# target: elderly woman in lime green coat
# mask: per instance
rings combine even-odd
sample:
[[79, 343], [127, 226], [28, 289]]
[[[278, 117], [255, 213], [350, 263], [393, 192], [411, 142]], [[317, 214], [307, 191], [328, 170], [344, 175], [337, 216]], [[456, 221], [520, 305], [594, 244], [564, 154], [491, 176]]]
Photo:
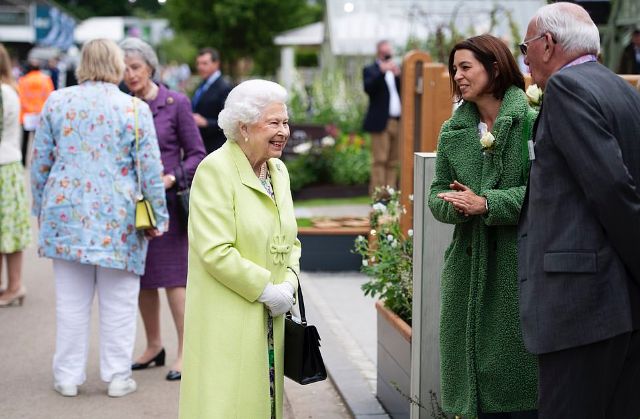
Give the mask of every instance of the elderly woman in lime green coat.
[[297, 281], [301, 251], [286, 167], [279, 159], [289, 136], [285, 89], [275, 83], [261, 80], [251, 80], [240, 84], [230, 94], [218, 120], [228, 140], [224, 145], [204, 159], [198, 168], [192, 185], [189, 221], [189, 262], [186, 302], [184, 356], [180, 400], [180, 419], [282, 418], [283, 382], [284, 313], [292, 307]]

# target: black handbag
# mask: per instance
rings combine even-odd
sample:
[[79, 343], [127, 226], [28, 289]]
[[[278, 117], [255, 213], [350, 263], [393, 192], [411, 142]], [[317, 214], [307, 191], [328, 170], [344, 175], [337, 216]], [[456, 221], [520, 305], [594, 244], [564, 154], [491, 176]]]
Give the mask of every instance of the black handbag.
[[291, 313], [287, 313], [285, 320], [285, 326], [284, 371], [285, 376], [298, 383], [304, 385], [327, 379], [326, 369], [320, 351], [320, 337], [315, 326], [308, 325], [306, 319], [303, 295], [299, 282], [298, 291], [298, 296], [301, 319], [301, 323], [298, 323], [291, 318]]
[[182, 162], [180, 162], [179, 166], [176, 171], [176, 180], [178, 205], [180, 216], [185, 226], [187, 225], [189, 213], [189, 208], [190, 186]]

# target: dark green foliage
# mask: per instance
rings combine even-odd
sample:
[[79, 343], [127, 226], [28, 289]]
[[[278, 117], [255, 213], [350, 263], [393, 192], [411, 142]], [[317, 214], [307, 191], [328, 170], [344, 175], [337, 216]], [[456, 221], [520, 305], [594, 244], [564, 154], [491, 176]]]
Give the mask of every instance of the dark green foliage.
[[251, 58], [255, 65], [253, 72], [259, 74], [273, 74], [279, 63], [279, 50], [273, 43], [274, 36], [280, 32], [314, 22], [322, 19], [322, 7], [298, 0], [169, 0], [165, 6], [167, 16], [176, 30], [184, 33], [196, 47], [212, 46], [220, 50], [223, 63], [236, 63], [243, 58]]

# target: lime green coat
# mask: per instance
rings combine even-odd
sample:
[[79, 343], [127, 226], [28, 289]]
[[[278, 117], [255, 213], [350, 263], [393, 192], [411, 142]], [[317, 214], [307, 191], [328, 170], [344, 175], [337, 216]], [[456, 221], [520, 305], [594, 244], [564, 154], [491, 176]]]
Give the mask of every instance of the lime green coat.
[[[517, 267], [517, 224], [524, 196], [528, 173], [524, 122], [527, 117], [531, 127], [536, 114], [529, 109], [524, 91], [512, 86], [507, 90], [492, 130], [495, 137], [493, 151], [483, 154], [478, 131], [479, 115], [475, 103], [463, 103], [443, 126], [440, 134], [434, 179], [431, 186], [428, 205], [437, 220], [455, 225], [452, 241], [445, 254], [441, 285], [441, 328], [440, 332], [442, 400], [444, 411], [472, 418], [476, 416], [478, 405], [485, 412], [506, 412], [535, 409], [537, 397], [537, 366], [535, 357], [525, 351], [519, 319]], [[437, 197], [438, 193], [448, 191], [453, 180], [457, 180], [488, 199], [489, 212], [485, 215], [465, 217], [453, 209], [452, 205]]]
[[[191, 189], [189, 225], [189, 254], [185, 314], [184, 354], [180, 399], [180, 419], [266, 419], [270, 417], [269, 377], [267, 339], [267, 312], [264, 305], [256, 301], [269, 281], [278, 284], [287, 281], [297, 288], [297, 278], [287, 267], [299, 272], [300, 245], [286, 167], [279, 159], [269, 159], [268, 164], [275, 194], [275, 203], [266, 193], [241, 149], [235, 142], [227, 141], [222, 147], [205, 158], [197, 169]], [[280, 315], [274, 319], [274, 333], [276, 384], [276, 417], [282, 419], [284, 318]]]

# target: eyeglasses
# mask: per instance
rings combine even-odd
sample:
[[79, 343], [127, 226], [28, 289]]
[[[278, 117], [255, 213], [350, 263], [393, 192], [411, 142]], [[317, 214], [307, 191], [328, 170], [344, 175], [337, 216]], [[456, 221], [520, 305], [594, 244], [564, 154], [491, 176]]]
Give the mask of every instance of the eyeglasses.
[[545, 37], [547, 33], [544, 33], [540, 35], [531, 39], [523, 41], [523, 43], [519, 44], [519, 48], [522, 54], [522, 55], [526, 56], [528, 51], [528, 44], [534, 41]]

